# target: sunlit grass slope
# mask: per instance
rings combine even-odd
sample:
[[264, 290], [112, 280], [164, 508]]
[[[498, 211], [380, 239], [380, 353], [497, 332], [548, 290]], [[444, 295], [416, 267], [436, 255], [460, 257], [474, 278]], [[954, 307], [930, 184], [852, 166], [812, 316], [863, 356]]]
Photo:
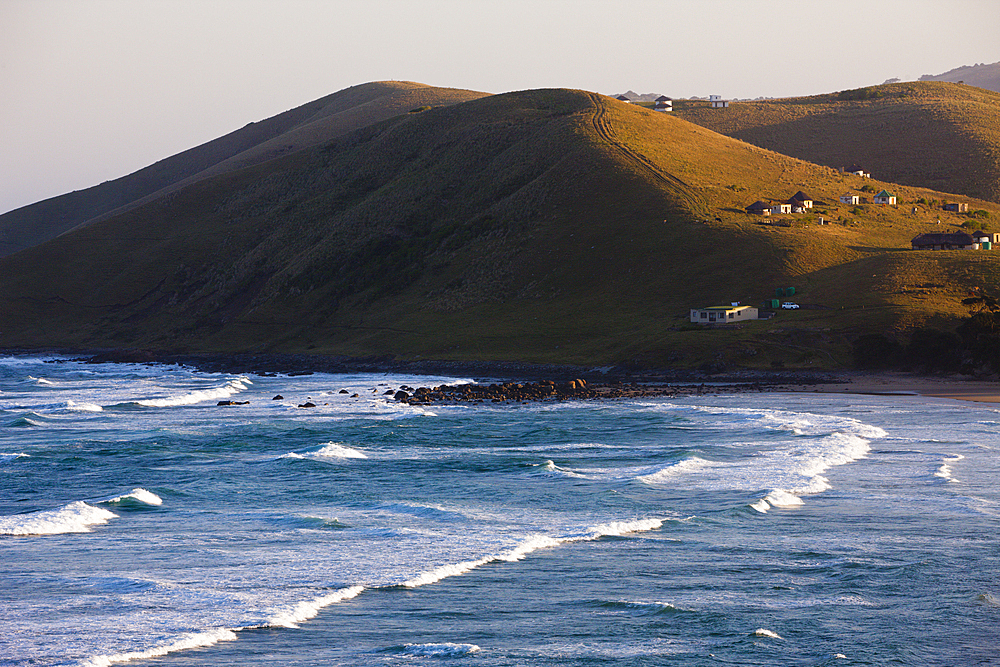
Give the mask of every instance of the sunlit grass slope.
[[[960, 301], [975, 285], [994, 290], [1000, 283], [1000, 252], [917, 252], [909, 249], [911, 237], [926, 231], [950, 231], [967, 219], [915, 201], [944, 198], [940, 193], [854, 177], [737, 141], [686, 121], [582, 91], [546, 90], [505, 94], [403, 115], [274, 160], [198, 182], [171, 195], [0, 261], [0, 346], [137, 347], [183, 351], [305, 352], [435, 359], [504, 360], [596, 364], [840, 367], [849, 362], [849, 342], [864, 332], [894, 332], [929, 323], [947, 327], [966, 312]], [[687, 323], [689, 308], [739, 301], [756, 305], [793, 285], [804, 308], [734, 330], [704, 329]], [[781, 216], [789, 226], [763, 225], [742, 208], [759, 198], [786, 199], [800, 189], [820, 201], [810, 214]], [[837, 196], [868, 184], [893, 189], [903, 203], [898, 207], [842, 206]], [[1000, 206], [950, 195], [997, 218]]]
[[941, 82], [909, 82], [810, 97], [734, 103], [727, 109], [710, 109], [706, 103], [678, 103], [678, 116], [719, 132], [772, 150], [834, 168], [860, 165], [880, 179], [1000, 202], [1000, 94], [977, 87]]
[[417, 109], [448, 105], [482, 97], [487, 94], [464, 90], [433, 87], [418, 83], [389, 81], [364, 84], [346, 89], [259, 122], [253, 123], [217, 139], [165, 159], [129, 175], [88, 188], [49, 199], [0, 215], [0, 256], [12, 253], [45, 241], [75, 227], [153, 200], [199, 180], [245, 167], [323, 143], [348, 132]]

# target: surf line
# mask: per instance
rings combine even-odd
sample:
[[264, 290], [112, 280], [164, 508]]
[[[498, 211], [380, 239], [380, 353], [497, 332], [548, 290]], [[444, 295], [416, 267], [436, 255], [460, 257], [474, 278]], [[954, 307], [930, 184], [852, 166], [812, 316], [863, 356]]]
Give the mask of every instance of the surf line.
[[514, 562], [522, 560], [529, 554], [537, 550], [575, 542], [595, 541], [604, 537], [655, 530], [661, 527], [666, 519], [651, 518], [620, 522], [612, 522], [595, 526], [582, 533], [553, 537], [542, 535], [531, 536], [509, 549], [477, 559], [438, 567], [401, 583], [368, 587], [357, 585], [341, 588], [317, 598], [300, 602], [291, 607], [273, 614], [260, 624], [231, 628], [222, 627], [186, 634], [171, 642], [140, 651], [92, 657], [81, 662], [79, 667], [109, 667], [114, 664], [163, 656], [178, 651], [211, 646], [224, 641], [236, 640], [240, 631], [267, 628], [298, 628], [299, 624], [315, 617], [325, 607], [357, 597], [366, 590], [392, 589], [400, 587], [413, 588], [437, 582], [445, 578], [466, 573], [481, 566], [495, 562]]

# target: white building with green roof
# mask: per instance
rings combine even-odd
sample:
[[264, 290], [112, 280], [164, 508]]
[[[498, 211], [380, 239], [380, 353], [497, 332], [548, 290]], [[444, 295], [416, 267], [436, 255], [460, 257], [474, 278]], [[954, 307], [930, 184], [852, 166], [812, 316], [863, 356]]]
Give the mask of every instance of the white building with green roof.
[[893, 194], [884, 189], [873, 197], [873, 202], [876, 204], [882, 204], [895, 205], [897, 202], [897, 197]]

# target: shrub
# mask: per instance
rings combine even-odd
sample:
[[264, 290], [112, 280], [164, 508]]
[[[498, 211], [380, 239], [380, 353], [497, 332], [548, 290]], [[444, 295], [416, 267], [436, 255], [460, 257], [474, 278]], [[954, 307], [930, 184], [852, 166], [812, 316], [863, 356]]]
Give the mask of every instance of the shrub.
[[855, 366], [860, 369], [885, 369], [894, 367], [900, 355], [901, 347], [896, 341], [892, 340], [881, 334], [866, 334], [855, 340], [852, 345], [852, 352]]

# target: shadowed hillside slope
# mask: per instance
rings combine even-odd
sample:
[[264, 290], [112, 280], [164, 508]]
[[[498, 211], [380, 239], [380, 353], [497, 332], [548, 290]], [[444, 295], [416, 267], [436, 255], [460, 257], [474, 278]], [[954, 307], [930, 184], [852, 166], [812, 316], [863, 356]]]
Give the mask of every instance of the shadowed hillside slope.
[[[175, 193], [0, 260], [0, 345], [7, 347], [134, 347], [179, 351], [307, 352], [358, 356], [579, 363], [836, 367], [848, 362], [850, 340], [864, 332], [901, 330], [929, 322], [952, 322], [966, 311], [960, 302], [974, 286], [1000, 286], [1000, 252], [910, 252], [909, 240], [918, 233], [957, 225], [968, 218], [954, 216], [937, 225], [938, 209], [912, 203], [941, 194], [891, 185], [906, 204], [898, 207], [839, 206], [837, 196], [871, 182], [762, 149], [679, 119], [583, 91], [543, 90], [498, 95], [387, 120], [283, 157], [199, 181]], [[787, 286], [796, 286], [804, 308], [736, 329], [706, 329], [687, 323], [689, 308], [735, 301], [756, 304]], [[812, 212], [764, 226], [742, 208], [757, 198], [785, 199], [802, 188], [822, 203]], [[961, 198], [996, 217], [1000, 206]]]
[[160, 161], [134, 173], [87, 189], [66, 194], [23, 207], [0, 216], [0, 257], [48, 240], [68, 230], [153, 200], [202, 179], [269, 160], [279, 156], [324, 143], [339, 135], [416, 109], [447, 105], [482, 97], [484, 93], [456, 89], [438, 88], [410, 82], [375, 82], [349, 88], [256, 123], [252, 123], [227, 135]]
[[836, 168], [860, 165], [880, 179], [1000, 202], [1000, 93], [950, 83], [916, 82], [885, 85], [819, 96], [765, 101], [735, 102], [727, 109], [708, 109], [707, 104], [689, 103], [678, 105], [678, 116], [713, 130], [788, 155]]

